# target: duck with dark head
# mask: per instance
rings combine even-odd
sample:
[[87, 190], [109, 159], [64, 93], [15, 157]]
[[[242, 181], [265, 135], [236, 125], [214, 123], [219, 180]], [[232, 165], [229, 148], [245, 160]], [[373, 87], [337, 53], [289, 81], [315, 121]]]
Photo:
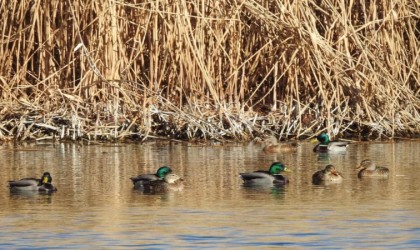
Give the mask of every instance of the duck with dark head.
[[146, 184], [144, 184], [143, 189], [144, 192], [153, 194], [154, 193], [159, 193], [171, 191], [182, 191], [184, 188], [183, 178], [182, 178], [176, 174], [172, 173], [168, 173], [170, 174], [165, 175], [164, 179], [151, 181]]
[[292, 172], [280, 162], [275, 162], [273, 163], [272, 163], [268, 171], [264, 170], [258, 170], [253, 172], [245, 173], [240, 173], [241, 178], [243, 179], [244, 183], [245, 186], [264, 185], [284, 185], [288, 183], [289, 181], [286, 177], [280, 174], [282, 172]]
[[334, 141], [330, 141], [330, 140], [329, 136], [325, 133], [320, 133], [316, 138], [319, 143], [314, 147], [313, 151], [316, 152], [320, 153], [337, 152], [345, 152], [347, 148], [348, 144], [348, 142]]
[[52, 185], [52, 178], [49, 172], [44, 172], [40, 179], [36, 178], [25, 178], [15, 181], [9, 181], [9, 187], [11, 191], [31, 191], [48, 192], [52, 192], [57, 191], [57, 188]]
[[165, 177], [167, 175], [171, 173], [172, 173], [172, 169], [170, 167], [166, 166], [162, 166], [157, 170], [155, 174], [142, 174], [135, 177], [132, 177], [130, 178], [133, 183], [134, 187], [139, 189], [143, 188], [145, 184], [147, 184], [152, 181], [159, 180], [163, 180]]

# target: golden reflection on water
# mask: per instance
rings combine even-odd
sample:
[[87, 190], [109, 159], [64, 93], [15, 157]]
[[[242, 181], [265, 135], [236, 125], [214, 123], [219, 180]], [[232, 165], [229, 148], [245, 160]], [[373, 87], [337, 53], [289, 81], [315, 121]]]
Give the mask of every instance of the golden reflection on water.
[[[264, 154], [259, 144], [233, 144], [222, 146], [198, 146], [180, 143], [104, 144], [80, 147], [74, 144], [26, 145], [15, 148], [9, 145], [0, 146], [1, 163], [0, 185], [0, 227], [2, 231], [0, 238], [0, 247], [50, 246], [87, 248], [92, 246], [137, 247], [151, 247], [162, 248], [204, 246], [220, 248], [227, 247], [266, 247], [279, 246], [324, 248], [329, 247], [374, 247], [385, 248], [395, 246], [418, 247], [420, 243], [416, 238], [420, 230], [417, 222], [420, 218], [419, 160], [420, 142], [410, 141], [401, 143], [359, 143], [350, 145], [347, 153], [320, 155], [312, 152], [312, 144], [302, 143], [296, 152], [283, 154]], [[162, 165], [168, 165], [185, 180], [185, 190], [152, 196], [132, 189], [130, 177], [143, 173], [152, 173]], [[243, 186], [238, 173], [268, 168], [273, 161], [280, 161], [292, 169], [293, 173], [286, 173], [291, 182], [286, 186], [274, 188], [248, 188]], [[39, 177], [45, 170], [51, 173], [59, 192], [49, 195], [33, 193], [11, 194], [7, 188], [7, 181], [27, 177]], [[361, 160], [370, 158], [380, 165], [390, 168], [391, 174], [389, 179], [358, 179], [356, 169]], [[315, 186], [311, 182], [311, 174], [328, 164], [334, 164], [345, 178], [341, 184]], [[384, 239], [383, 234], [393, 235]]]

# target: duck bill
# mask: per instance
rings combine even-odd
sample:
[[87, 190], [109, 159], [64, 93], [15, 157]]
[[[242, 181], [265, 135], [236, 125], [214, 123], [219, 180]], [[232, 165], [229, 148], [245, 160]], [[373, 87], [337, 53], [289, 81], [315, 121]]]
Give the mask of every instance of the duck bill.
[[46, 176], [44, 177], [43, 178], [42, 183], [48, 183], [48, 177]]
[[293, 172], [291, 170], [286, 167], [282, 170], [285, 172]]
[[314, 138], [313, 138], [309, 141], [312, 143], [317, 143], [318, 141], [316, 137]]

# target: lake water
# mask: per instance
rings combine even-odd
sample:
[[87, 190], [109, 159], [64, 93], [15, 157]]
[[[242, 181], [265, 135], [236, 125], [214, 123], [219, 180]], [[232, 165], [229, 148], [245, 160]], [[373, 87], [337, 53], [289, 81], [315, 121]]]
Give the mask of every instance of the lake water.
[[[420, 141], [405, 141], [397, 143], [355, 143], [350, 145], [347, 152], [343, 154], [319, 155], [312, 152], [313, 143], [302, 143], [297, 152], [284, 154], [265, 154], [258, 144], [234, 144], [222, 146], [197, 146], [179, 143], [113, 144], [84, 146], [62, 143], [54, 144], [31, 144], [16, 146], [3, 144], [0, 148], [0, 230], [0, 248], [67, 248], [112, 249], [223, 248], [268, 248], [281, 247], [286, 249], [315, 248], [321, 249], [342, 248], [362, 249], [371, 248], [379, 249], [420, 248]], [[133, 190], [129, 177], [144, 173], [155, 172], [161, 165], [168, 165], [185, 180], [185, 189], [180, 192], [152, 195]], [[291, 183], [281, 188], [244, 188], [238, 173], [268, 168], [273, 161], [280, 161], [292, 169], [293, 173], [287, 173]], [[36, 193], [10, 194], [6, 181], [28, 177], [40, 177], [44, 171], [49, 171], [58, 190], [50, 196]], [[355, 169], [362, 159], [370, 158], [380, 165], [390, 168], [390, 177], [385, 180], [358, 180]], [[334, 164], [344, 177], [343, 183], [317, 187], [311, 183], [311, 174], [328, 164]]]

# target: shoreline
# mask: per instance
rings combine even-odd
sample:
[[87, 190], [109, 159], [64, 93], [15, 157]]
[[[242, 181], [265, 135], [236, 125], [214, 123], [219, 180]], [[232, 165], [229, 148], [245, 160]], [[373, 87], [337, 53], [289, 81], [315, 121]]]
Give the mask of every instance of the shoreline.
[[[208, 123], [214, 131], [202, 131], [203, 127], [193, 126], [194, 122], [187, 124], [188, 130], [183, 126], [175, 126], [178, 124], [169, 122], [155, 123], [149, 127], [141, 129], [142, 125], [134, 122], [127, 122], [120, 124], [105, 124], [98, 126], [75, 124], [70, 124], [71, 121], [63, 119], [58, 122], [43, 122], [35, 120], [29, 121], [19, 117], [20, 124], [15, 120], [3, 121], [0, 124], [0, 142], [38, 142], [42, 141], [65, 142], [77, 142], [79, 141], [89, 143], [98, 142], [102, 143], [107, 142], [119, 142], [123, 143], [127, 142], [134, 143], [152, 141], [167, 141], [193, 143], [226, 143], [259, 141], [268, 136], [273, 135], [281, 141], [304, 141], [315, 137], [319, 132], [340, 131], [331, 137], [336, 140], [354, 141], [363, 142], [411, 140], [416, 140], [420, 139], [420, 132], [411, 131], [395, 131], [393, 136], [388, 132], [381, 132], [374, 128], [370, 128], [359, 124], [342, 124], [341, 130], [334, 128], [330, 128], [320, 129], [316, 131], [311, 130], [311, 127], [319, 127], [319, 123], [313, 120], [309, 128], [303, 127], [296, 133], [281, 133], [287, 124], [282, 124], [272, 125], [276, 120], [272, 120], [271, 123], [265, 123], [270, 119], [260, 116], [260, 123], [254, 123], [253, 127], [249, 126], [233, 132], [230, 128], [222, 127], [218, 127], [216, 123]], [[199, 124], [201, 120], [194, 123]], [[240, 124], [246, 124], [244, 121]], [[13, 128], [10, 124], [14, 124]]]

